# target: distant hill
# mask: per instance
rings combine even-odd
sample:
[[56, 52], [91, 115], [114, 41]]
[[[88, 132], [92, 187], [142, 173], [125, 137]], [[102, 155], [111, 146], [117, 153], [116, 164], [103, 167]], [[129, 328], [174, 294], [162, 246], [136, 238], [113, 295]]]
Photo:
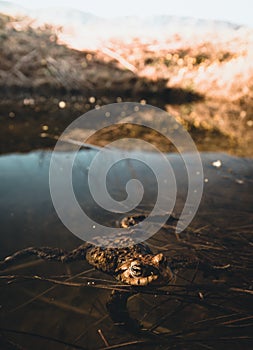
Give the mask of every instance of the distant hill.
[[6, 1], [0, 1], [0, 12], [11, 15], [25, 15], [39, 19], [41, 21], [62, 25], [67, 24], [71, 24], [83, 26], [92, 24], [103, 25], [108, 27], [121, 28], [123, 27], [140, 30], [151, 29], [160, 30], [185, 27], [196, 28], [222, 30], [237, 30], [243, 26], [236, 24], [224, 21], [198, 19], [187, 17], [182, 17], [166, 15], [158, 15], [141, 18], [137, 16], [122, 16], [111, 19], [106, 19], [93, 15], [93, 14], [70, 8], [55, 7], [36, 9], [28, 9], [22, 6], [17, 5], [14, 3]]
[[0, 12], [12, 15], [21, 14], [26, 14], [28, 10], [24, 7], [8, 1], [0, 1]]
[[14, 3], [7, 1], [0, 1], [0, 12], [5, 14], [14, 15], [24, 15], [55, 23], [65, 24], [70, 23], [76, 23], [84, 25], [91, 22], [99, 21], [99, 22], [104, 20], [90, 13], [88, 13], [74, 9], [70, 8], [52, 7], [47, 8], [31, 9], [26, 8], [22, 6], [17, 5]]

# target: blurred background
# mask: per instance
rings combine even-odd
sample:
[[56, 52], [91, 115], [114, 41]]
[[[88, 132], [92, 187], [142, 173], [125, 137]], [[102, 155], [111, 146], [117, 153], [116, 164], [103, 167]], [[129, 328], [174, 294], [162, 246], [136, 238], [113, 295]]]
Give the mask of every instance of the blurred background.
[[29, 151], [35, 149], [53, 147], [56, 138], [73, 119], [87, 111], [105, 104], [126, 101], [131, 101], [152, 104], [169, 112], [189, 130], [200, 151], [223, 151], [242, 156], [252, 156], [251, 142], [253, 129], [252, 106], [253, 88], [252, 84], [253, 66], [253, 26], [250, 1], [214, 1], [206, 3], [196, 0], [189, 3], [185, 1], [168, 2], [160, 0], [147, 4], [143, 1], [127, 1], [119, 4], [113, 0], [105, 1], [53, 1], [36, 2], [28, 1], [0, 2], [1, 21], [0, 26], [1, 54], [0, 63], [0, 87], [1, 153]]

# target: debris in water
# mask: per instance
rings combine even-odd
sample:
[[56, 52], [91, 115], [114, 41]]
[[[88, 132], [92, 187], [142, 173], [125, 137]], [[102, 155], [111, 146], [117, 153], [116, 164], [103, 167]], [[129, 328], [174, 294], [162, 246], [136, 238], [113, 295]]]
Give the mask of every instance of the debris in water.
[[212, 162], [212, 164], [213, 166], [218, 168], [222, 166], [222, 162], [219, 160]]
[[89, 99], [90, 104], [91, 103], [95, 103], [96, 100], [95, 97], [91, 96]]
[[244, 184], [244, 181], [240, 179], [236, 179], [235, 182], [239, 184]]
[[23, 101], [24, 106], [28, 106], [33, 105], [35, 104], [35, 100], [32, 98], [25, 98]]
[[59, 108], [64, 109], [66, 106], [66, 102], [64, 101], [60, 101], [58, 104]]
[[204, 298], [204, 296], [202, 292], [199, 292], [198, 294], [200, 299], [203, 300]]
[[9, 116], [10, 118], [14, 118], [15, 117], [15, 113], [13, 112], [9, 112]]

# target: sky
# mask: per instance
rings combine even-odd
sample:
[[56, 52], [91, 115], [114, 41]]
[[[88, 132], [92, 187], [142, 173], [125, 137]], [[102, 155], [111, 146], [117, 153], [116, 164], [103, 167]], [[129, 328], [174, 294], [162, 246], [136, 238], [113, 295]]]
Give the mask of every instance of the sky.
[[30, 8], [35, 8], [61, 6], [74, 8], [82, 10], [86, 12], [90, 12], [99, 16], [108, 17], [113, 17], [123, 15], [138, 15], [145, 16], [157, 14], [163, 14], [194, 17], [199, 18], [230, 21], [239, 24], [247, 25], [253, 27], [253, 0], [165, 0], [125, 0], [70, 0], [43, 0], [43, 2], [31, 0], [10, 0], [11, 2]]

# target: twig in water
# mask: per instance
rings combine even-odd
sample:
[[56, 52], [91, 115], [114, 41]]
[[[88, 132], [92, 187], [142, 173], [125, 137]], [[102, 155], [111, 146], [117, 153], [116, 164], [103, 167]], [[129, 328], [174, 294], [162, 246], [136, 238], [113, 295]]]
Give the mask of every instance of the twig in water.
[[103, 333], [101, 329], [98, 329], [98, 333], [103, 341], [106, 347], [109, 347], [110, 346]]

